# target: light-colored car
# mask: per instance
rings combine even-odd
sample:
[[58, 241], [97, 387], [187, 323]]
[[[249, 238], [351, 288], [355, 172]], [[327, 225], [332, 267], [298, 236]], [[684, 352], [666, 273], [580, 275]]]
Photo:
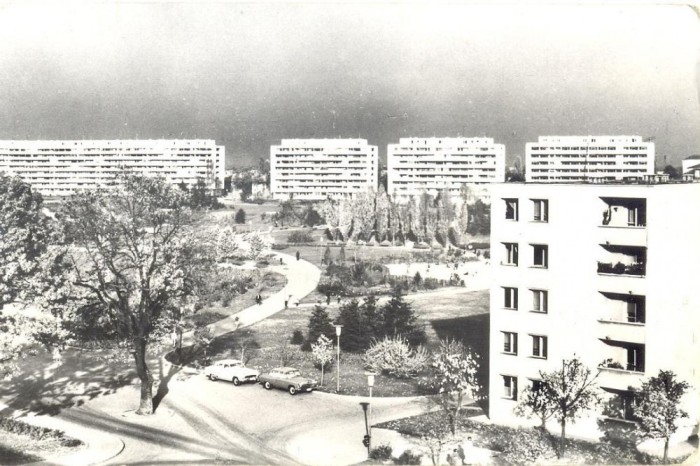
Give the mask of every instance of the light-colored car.
[[214, 362], [213, 364], [205, 368], [204, 374], [212, 381], [221, 380], [231, 381], [237, 386], [245, 382], [257, 382], [260, 372], [254, 369], [244, 367], [243, 363], [239, 360], [233, 359], [227, 359]]
[[292, 395], [302, 392], [310, 392], [316, 387], [317, 381], [302, 376], [297, 368], [287, 367], [280, 367], [271, 370], [270, 372], [259, 376], [259, 381], [265, 389], [279, 388], [287, 391]]

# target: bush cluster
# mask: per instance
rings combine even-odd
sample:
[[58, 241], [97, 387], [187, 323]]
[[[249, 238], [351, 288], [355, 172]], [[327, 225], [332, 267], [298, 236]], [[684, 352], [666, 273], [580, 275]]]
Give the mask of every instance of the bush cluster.
[[0, 431], [2, 431], [18, 435], [28, 436], [33, 439], [38, 441], [45, 440], [55, 440], [60, 441], [62, 445], [70, 447], [78, 446], [83, 443], [79, 440], [65, 437], [64, 432], [52, 429], [34, 426], [11, 418], [0, 417]]
[[382, 444], [370, 450], [369, 457], [371, 459], [382, 461], [392, 459], [392, 452], [393, 450], [391, 446], [386, 444]]
[[287, 240], [288, 243], [293, 244], [312, 243], [314, 240], [312, 235], [310, 231], [304, 230], [296, 230], [289, 233]]

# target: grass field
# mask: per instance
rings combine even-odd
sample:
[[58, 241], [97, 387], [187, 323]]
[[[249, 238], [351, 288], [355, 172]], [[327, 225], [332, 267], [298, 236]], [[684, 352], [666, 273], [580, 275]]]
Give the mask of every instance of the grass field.
[[[462, 291], [452, 296], [439, 294], [412, 295], [405, 298], [412, 303], [428, 336], [428, 348], [434, 348], [439, 338], [455, 338], [472, 347], [481, 357], [481, 373], [486, 373], [488, 361], [488, 291], [470, 292]], [[320, 370], [314, 367], [309, 354], [301, 351], [289, 343], [294, 330], [298, 329], [305, 333], [312, 307], [292, 307], [250, 327], [216, 338], [212, 346], [213, 358], [230, 357], [240, 357], [240, 343], [247, 340], [255, 340], [259, 347], [248, 365], [265, 371], [281, 364], [274, 352], [286, 343], [296, 353], [296, 359], [292, 364], [300, 369], [303, 374], [320, 380]], [[367, 394], [366, 379], [360, 355], [341, 353], [340, 393], [362, 395]], [[385, 376], [377, 376], [373, 394], [377, 396], [405, 396], [426, 394], [426, 388], [420, 384], [427, 377], [423, 374], [417, 378], [403, 380]], [[325, 378], [325, 386], [320, 389], [335, 392], [337, 367], [333, 366]], [[328, 310], [332, 320], [336, 318], [338, 306], [331, 306]]]

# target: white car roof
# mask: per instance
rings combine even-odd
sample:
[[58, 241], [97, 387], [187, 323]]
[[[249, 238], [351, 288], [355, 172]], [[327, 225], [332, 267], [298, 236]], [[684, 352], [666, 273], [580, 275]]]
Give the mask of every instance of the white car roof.
[[219, 360], [214, 363], [215, 364], [241, 364], [243, 363], [239, 360], [235, 359], [222, 359], [224, 360]]

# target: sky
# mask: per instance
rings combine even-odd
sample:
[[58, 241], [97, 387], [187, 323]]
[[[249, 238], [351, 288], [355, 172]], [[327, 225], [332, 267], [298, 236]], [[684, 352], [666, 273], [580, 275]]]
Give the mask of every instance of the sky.
[[695, 10], [683, 5], [541, 5], [405, 2], [272, 2], [268, 3], [208, 2], [0, 3], [0, 139], [206, 138], [226, 146], [228, 166], [252, 165], [261, 157], [269, 158], [269, 146], [285, 138], [361, 137], [378, 146], [383, 158], [388, 144], [402, 137], [439, 136], [486, 136], [506, 145], [509, 163], [540, 135], [624, 134], [655, 138], [657, 163], [680, 165], [681, 158], [700, 153], [700, 20]]

